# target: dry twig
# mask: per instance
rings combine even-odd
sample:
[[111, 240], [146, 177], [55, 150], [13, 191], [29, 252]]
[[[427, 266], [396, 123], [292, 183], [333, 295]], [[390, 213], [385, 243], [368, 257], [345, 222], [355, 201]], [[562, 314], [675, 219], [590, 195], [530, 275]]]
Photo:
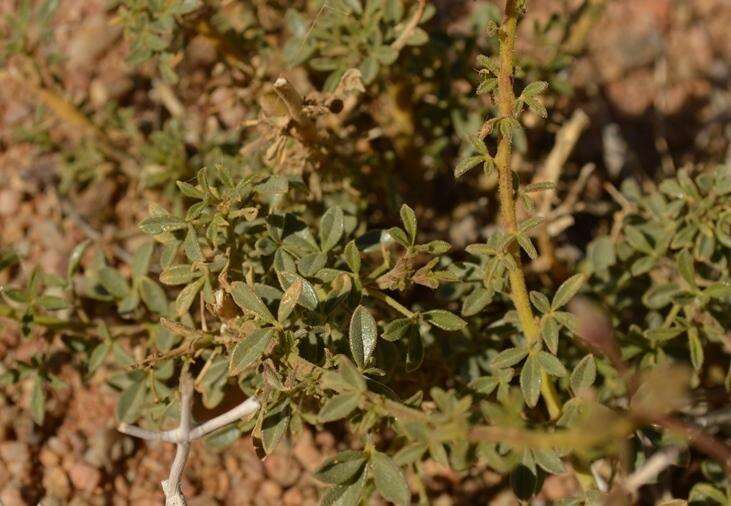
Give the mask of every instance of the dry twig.
[[191, 442], [217, 430], [239, 419], [250, 415], [259, 409], [260, 403], [255, 397], [251, 397], [232, 409], [196, 427], [192, 426], [192, 415], [193, 381], [185, 372], [181, 378], [181, 401], [180, 422], [177, 428], [164, 431], [152, 431], [124, 423], [118, 425], [118, 431], [131, 436], [150, 441], [161, 441], [175, 443], [177, 447], [175, 457], [171, 466], [168, 478], [161, 483], [166, 500], [166, 506], [186, 506], [186, 501], [181, 489], [181, 479], [183, 470], [189, 454]]
[[422, 19], [426, 5], [426, 0], [418, 0], [418, 5], [415, 13], [399, 36], [391, 45], [392, 48], [399, 51], [404, 47]]
[[[564, 166], [584, 130], [589, 125], [589, 117], [581, 110], [577, 110], [566, 124], [557, 133], [555, 144], [548, 156], [542, 170], [533, 178], [533, 183], [548, 182], [555, 186], [559, 179]], [[550, 189], [541, 193], [538, 209], [538, 215], [547, 219], [539, 229], [538, 241], [541, 258], [535, 264], [542, 266], [542, 270], [548, 270], [553, 265], [554, 259], [553, 246], [549, 229], [548, 217], [551, 212], [552, 201], [555, 195], [555, 189]]]
[[664, 470], [675, 462], [679, 454], [679, 449], [676, 447], [671, 447], [656, 453], [645, 462], [645, 464], [635, 471], [625, 480], [624, 487], [627, 492], [634, 495], [640, 487], [651, 482]]
[[288, 80], [283, 77], [279, 77], [274, 84], [274, 89], [280, 99], [284, 102], [297, 130], [304, 140], [311, 142], [319, 142], [319, 136], [315, 124], [310, 117], [306, 115], [303, 109], [303, 101], [301, 96]]

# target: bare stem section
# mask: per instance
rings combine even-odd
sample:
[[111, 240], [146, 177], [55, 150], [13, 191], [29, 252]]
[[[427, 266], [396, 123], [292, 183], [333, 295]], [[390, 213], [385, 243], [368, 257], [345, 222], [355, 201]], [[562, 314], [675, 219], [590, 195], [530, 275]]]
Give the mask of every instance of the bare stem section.
[[[515, 107], [515, 94], [513, 89], [515, 36], [519, 14], [517, 0], [506, 0], [505, 14], [499, 32], [500, 47], [499, 52], [498, 96], [498, 111], [501, 118], [513, 118]], [[512, 146], [511, 136], [500, 132], [495, 162], [498, 172], [500, 209], [501, 219], [507, 233], [511, 235], [518, 231], [513, 183], [513, 174], [511, 166]], [[533, 314], [523, 271], [518, 245], [513, 241], [510, 246], [510, 252], [518, 267], [509, 273], [512, 300], [518, 314], [519, 320], [529, 346], [539, 340], [541, 336], [539, 327]], [[545, 371], [542, 375], [541, 390], [551, 418], [558, 418], [561, 410], [557, 395]]]
[[409, 21], [399, 36], [391, 45], [392, 48], [399, 51], [405, 47], [409, 39], [418, 25], [422, 18], [426, 7], [426, 0], [418, 0], [417, 8], [414, 16]]
[[175, 443], [177, 447], [175, 456], [167, 479], [161, 482], [167, 506], [186, 506], [186, 501], [181, 488], [181, 480], [183, 472], [190, 450], [190, 443], [242, 418], [246, 417], [256, 412], [261, 405], [256, 398], [252, 397], [228, 411], [194, 428], [192, 418], [193, 381], [186, 373], [181, 378], [181, 402], [180, 423], [176, 429], [165, 431], [152, 431], [123, 423], [118, 426], [119, 431], [128, 435], [151, 441], [162, 441]]

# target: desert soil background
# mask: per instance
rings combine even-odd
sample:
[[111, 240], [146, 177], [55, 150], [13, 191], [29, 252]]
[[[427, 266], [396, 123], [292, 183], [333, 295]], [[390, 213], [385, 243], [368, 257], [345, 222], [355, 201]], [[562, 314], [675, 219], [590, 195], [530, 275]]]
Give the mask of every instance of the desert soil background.
[[[728, 148], [731, 56], [731, 9], [727, 0], [614, 0], [589, 35], [586, 52], [577, 62], [571, 76], [579, 104], [592, 120], [575, 153], [577, 160], [609, 166], [628, 163], [647, 168], [690, 162]], [[116, 391], [107, 385], [104, 371], [87, 381], [59, 355], [58, 374], [69, 386], [50, 397], [45, 425], [35, 426], [27, 414], [31, 383], [0, 390], [0, 502], [6, 506], [32, 505], [156, 505], [161, 503], [160, 480], [165, 478], [175, 448], [169, 444], [145, 444], [115, 432]], [[109, 238], [119, 229], [132, 228], [145, 211], [119, 193], [114, 180], [105, 180], [70, 198], [55, 190], [57, 158], [12, 133], [34, 119], [34, 98], [21, 84], [3, 74], [0, 83], [0, 245], [11, 246], [48, 271], [64, 274], [70, 250], [86, 237]], [[299, 441], [288, 441], [263, 463], [257, 458], [249, 440], [242, 439], [220, 453], [196, 442], [185, 474], [184, 489], [191, 505], [286, 505], [317, 504], [319, 487], [310, 474], [325, 458], [348, 444], [331, 432], [307, 433]], [[126, 47], [102, 0], [63, 0], [54, 22], [53, 45], [66, 57], [64, 91], [74, 103], [86, 102], [92, 110], [101, 110], [107, 101], [137, 93], [133, 73], [124, 60]], [[221, 130], [240, 123], [246, 116], [245, 99], [226, 76], [205, 76], [206, 60], [212, 57], [203, 39], [187, 48], [200, 63], [199, 85], [207, 89], [205, 96], [183, 96], [194, 121], [214, 121]], [[511, 496], [498, 476], [487, 473], [458, 475], [435, 464], [428, 466], [430, 493], [437, 504], [510, 504]], [[22, 340], [14, 323], [0, 319], [0, 357], [6, 361], [32, 357], [38, 342]], [[571, 477], [551, 477], [540, 498], [547, 500], [563, 497], [576, 487]], [[560, 1], [533, 0], [531, 16], [548, 16]], [[56, 142], [74, 142], [77, 131], [62, 126], [52, 131]], [[15, 0], [1, 0], [0, 15], [14, 9]]]

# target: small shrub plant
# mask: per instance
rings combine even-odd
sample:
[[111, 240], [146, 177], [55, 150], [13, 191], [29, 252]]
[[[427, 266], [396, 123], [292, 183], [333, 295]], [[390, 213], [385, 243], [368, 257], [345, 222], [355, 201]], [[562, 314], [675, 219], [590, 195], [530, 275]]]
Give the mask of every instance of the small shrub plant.
[[[557, 48], [546, 66], [516, 55], [515, 42], [528, 1], [508, 0], [503, 12], [492, 6], [474, 21], [485, 41], [462, 41], [483, 52], [470, 60], [477, 97], [456, 97], [452, 103], [459, 155], [448, 177], [495, 180], [496, 222], [478, 243], [454, 247], [428, 225], [430, 210], [389, 188], [398, 175], [391, 155], [363, 147], [362, 140], [387, 128], [375, 112], [364, 118], [374, 96], [385, 102], [393, 91], [390, 77], [407, 73], [411, 63], [440, 49], [425, 27], [436, 11], [428, 2], [338, 0], [327, 2], [276, 2], [288, 35], [281, 59], [304, 68], [320, 86], [305, 98], [283, 77], [255, 85], [255, 129], [236, 138], [244, 148], [232, 150], [226, 137], [210, 138], [191, 156], [180, 120], [172, 119], [139, 143], [143, 133], [129, 125], [125, 138], [133, 147], [124, 158], [146, 162], [130, 184], [155, 191], [137, 227], [146, 237], [134, 251], [114, 258], [86, 241], [74, 250], [63, 278], [33, 269], [25, 284], [2, 286], [0, 314], [18, 321], [24, 337], [52, 342], [59, 336], [87, 376], [105, 366], [113, 371], [108, 382], [119, 390], [117, 417], [126, 434], [177, 443], [179, 454], [164, 485], [169, 504], [182, 504], [179, 482], [191, 440], [204, 436], [208, 445], [221, 448], [249, 433], [262, 459], [287, 437], [296, 439], [302, 431], [344, 427], [350, 448], [326, 460], [313, 475], [324, 487], [322, 504], [357, 505], [376, 494], [394, 504], [429, 503], [423, 463], [429, 459], [461, 473], [488, 468], [506, 477], [518, 498], [526, 501], [539, 492], [546, 476], [574, 472], [583, 490], [565, 504], [631, 502], [639, 487], [671, 465], [692, 459], [699, 468], [689, 499], [727, 504], [731, 451], [693, 419], [701, 395], [716, 389], [727, 399], [731, 381], [728, 356], [728, 331], [731, 318], [731, 171], [728, 166], [694, 172], [682, 170], [648, 188], [629, 180], [612, 194], [617, 204], [609, 232], [595, 236], [574, 266], [551, 282], [542, 282], [530, 266], [545, 253], [534, 244], [547, 225], [534, 203], [557, 190], [552, 180], [527, 182], [514, 169], [516, 147], [525, 152], [524, 117], [545, 118], [555, 90], [547, 84], [561, 81], [570, 53]], [[130, 46], [130, 64], [154, 66], [151, 72], [173, 86], [186, 78], [180, 54], [196, 26], [232, 59], [231, 46], [259, 43], [261, 52], [271, 51], [263, 28], [249, 25], [240, 31], [224, 23], [218, 2], [122, 0], [116, 8]], [[32, 381], [30, 412], [36, 423], [44, 423], [46, 397], [65, 384], [53, 373], [49, 351], [4, 371], [2, 382]], [[94, 156], [84, 165], [80, 150], [67, 158], [65, 180], [69, 188], [88, 186], [99, 156], [113, 159], [120, 154], [94, 142]], [[196, 429], [189, 412], [193, 393], [210, 409], [232, 396], [249, 398], [245, 407]], [[437, 160], [446, 136], [442, 126], [432, 124], [418, 133], [425, 160]], [[20, 258], [9, 249], [0, 262], [5, 271], [17, 269]], [[636, 474], [652, 462], [661, 466], [648, 479]], [[404, 129], [393, 134], [393, 150], [398, 152]], [[59, 114], [60, 106], [48, 98], [46, 107]], [[433, 109], [412, 121], [431, 121]], [[22, 54], [22, 36], [12, 40]], [[435, 161], [430, 170], [446, 173]]]

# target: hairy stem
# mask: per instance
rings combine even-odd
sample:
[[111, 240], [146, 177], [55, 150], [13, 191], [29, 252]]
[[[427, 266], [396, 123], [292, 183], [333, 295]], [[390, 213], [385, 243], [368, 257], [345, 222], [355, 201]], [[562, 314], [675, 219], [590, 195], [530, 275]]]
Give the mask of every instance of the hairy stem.
[[[519, 14], [516, 0], [507, 0], [504, 17], [499, 33], [499, 40], [498, 109], [500, 118], [513, 118], [515, 105], [515, 96], [513, 88], [514, 62], [514, 49], [517, 24]], [[512, 147], [511, 138], [501, 132], [495, 159], [498, 172], [500, 210], [501, 220], [508, 234], [516, 234], [517, 224], [511, 164]], [[540, 340], [540, 330], [532, 311], [522, 267], [518, 245], [513, 241], [510, 246], [510, 253], [514, 258], [517, 268], [509, 273], [512, 301], [517, 311], [520, 323], [529, 346]], [[548, 376], [544, 372], [542, 375], [541, 390], [551, 418], [556, 419], [561, 413], [560, 403]]]

